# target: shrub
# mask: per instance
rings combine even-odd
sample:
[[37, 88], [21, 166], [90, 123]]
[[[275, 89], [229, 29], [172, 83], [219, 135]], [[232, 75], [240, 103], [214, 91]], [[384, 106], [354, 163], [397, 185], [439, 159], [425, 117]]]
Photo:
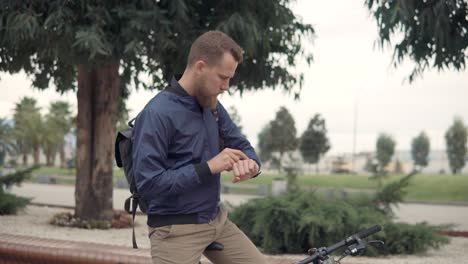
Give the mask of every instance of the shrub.
[[16, 171], [12, 173], [0, 176], [0, 215], [16, 214], [18, 210], [23, 208], [29, 203], [30, 199], [19, 197], [12, 194], [6, 193], [5, 189], [15, 184], [19, 184], [25, 179], [29, 177], [31, 172], [38, 167], [33, 167], [25, 169]]
[[[252, 200], [234, 209], [230, 217], [252, 240], [256, 245], [262, 248], [265, 253], [275, 254], [284, 253], [303, 253], [312, 247], [329, 246], [361, 230], [377, 224], [382, 225], [384, 230], [375, 235], [372, 239], [380, 239], [386, 242], [384, 249], [378, 253], [383, 254], [411, 254], [423, 252], [432, 247], [436, 248], [442, 244], [447, 243], [447, 239], [439, 234], [435, 227], [423, 223], [414, 225], [391, 223], [392, 215], [390, 211], [380, 209], [376, 198], [360, 196], [345, 200], [337, 200], [331, 201], [319, 199], [313, 192], [298, 192], [280, 197], [270, 197]], [[371, 256], [377, 254], [376, 250], [370, 247], [367, 251], [367, 255]]]

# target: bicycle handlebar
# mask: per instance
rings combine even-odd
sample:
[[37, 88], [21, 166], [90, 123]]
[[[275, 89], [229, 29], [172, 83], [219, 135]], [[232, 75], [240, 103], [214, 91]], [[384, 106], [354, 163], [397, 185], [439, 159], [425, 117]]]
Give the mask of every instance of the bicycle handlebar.
[[358, 239], [363, 239], [371, 235], [380, 231], [381, 231], [382, 227], [380, 225], [376, 225], [374, 226], [369, 228], [361, 231], [333, 245], [326, 248], [325, 251], [326, 252], [320, 251], [305, 259], [295, 263], [296, 264], [306, 264], [310, 263], [315, 260], [320, 256], [325, 256], [330, 254], [340, 248], [356, 243]]

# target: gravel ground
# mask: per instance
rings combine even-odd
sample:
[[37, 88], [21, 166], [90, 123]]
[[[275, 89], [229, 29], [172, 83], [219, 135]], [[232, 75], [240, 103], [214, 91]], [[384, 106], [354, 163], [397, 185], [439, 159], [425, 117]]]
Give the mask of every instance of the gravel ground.
[[[131, 247], [131, 229], [111, 230], [87, 230], [52, 226], [48, 224], [52, 215], [68, 210], [48, 207], [28, 206], [26, 209], [15, 216], [0, 216], [0, 233], [5, 233], [57, 239], [62, 239], [74, 241], [84, 241], [109, 244], [119, 245]], [[349, 257], [341, 261], [343, 264], [350, 263], [370, 263], [381, 264], [398, 263], [416, 264], [423, 263], [427, 264], [438, 263], [468, 263], [468, 238], [451, 238], [451, 243], [437, 250], [432, 250], [425, 254], [421, 255], [401, 256], [383, 257], [379, 258]], [[147, 231], [144, 216], [139, 215], [136, 220], [137, 222], [136, 232], [138, 245], [143, 248], [149, 248], [149, 241], [147, 238]], [[305, 257], [304, 256], [292, 255], [282, 255], [280, 256], [268, 256], [271, 263], [292, 263]]]

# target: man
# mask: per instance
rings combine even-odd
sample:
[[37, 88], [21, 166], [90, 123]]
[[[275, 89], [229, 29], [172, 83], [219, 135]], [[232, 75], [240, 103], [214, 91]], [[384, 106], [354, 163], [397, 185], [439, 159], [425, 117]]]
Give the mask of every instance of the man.
[[[229, 89], [229, 82], [234, 76], [238, 63], [242, 62], [242, 49], [229, 37], [220, 31], [211, 31], [202, 35], [192, 44], [184, 73], [180, 79], [173, 78], [168, 87], [150, 100], [137, 118], [134, 133], [133, 157], [135, 178], [139, 192], [149, 206], [147, 213], [153, 263], [196, 264], [203, 253], [215, 264], [266, 263], [263, 256], [249, 239], [228, 219], [226, 210], [220, 206], [220, 172], [233, 171], [233, 183], [243, 181], [259, 175], [260, 163], [255, 151], [233, 122], [225, 109], [217, 100], [217, 96]], [[206, 247], [215, 241], [225, 245], [222, 251], [204, 251]]]

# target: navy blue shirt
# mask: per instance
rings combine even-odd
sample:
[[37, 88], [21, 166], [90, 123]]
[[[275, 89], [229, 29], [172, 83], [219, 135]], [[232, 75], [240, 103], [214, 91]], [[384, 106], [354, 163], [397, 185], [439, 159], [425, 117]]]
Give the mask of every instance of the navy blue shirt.
[[220, 145], [219, 138], [222, 138], [224, 147], [241, 150], [250, 158], [256, 161], [260, 168], [260, 161], [250, 143], [240, 132], [229, 116], [222, 104], [218, 102], [216, 110], [218, 114], [218, 121], [210, 109], [202, 108], [195, 97], [190, 96], [179, 84], [174, 77], [169, 86], [152, 98], [137, 117], [133, 134], [133, 165], [137, 189], [148, 205], [147, 215], [173, 215], [198, 214], [198, 223], [206, 223], [215, 218], [218, 211], [218, 205], [220, 201], [220, 174], [211, 174], [207, 162], [220, 152]]

